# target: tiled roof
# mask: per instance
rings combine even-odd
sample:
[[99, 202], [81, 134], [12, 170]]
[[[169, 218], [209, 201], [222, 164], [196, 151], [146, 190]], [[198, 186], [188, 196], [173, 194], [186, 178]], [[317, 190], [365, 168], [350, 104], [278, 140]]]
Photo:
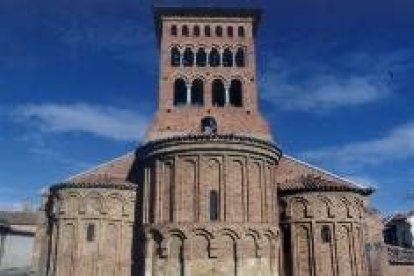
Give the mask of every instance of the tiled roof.
[[132, 166], [135, 159], [135, 155], [132, 151], [126, 154], [105, 163], [99, 165], [91, 169], [86, 171], [70, 177], [64, 180], [57, 186], [78, 185], [84, 187], [89, 185], [93, 186], [97, 184], [102, 185], [119, 185], [123, 186], [128, 185], [133, 185], [128, 179], [129, 174]]
[[281, 194], [288, 193], [306, 191], [353, 191], [364, 195], [368, 195], [373, 192], [372, 188], [363, 187], [351, 181], [301, 161], [289, 156], [284, 155], [281, 159], [276, 171], [276, 180]]
[[0, 211], [0, 222], [2, 222], [2, 224], [13, 225], [36, 225], [39, 216], [39, 212], [31, 211]]

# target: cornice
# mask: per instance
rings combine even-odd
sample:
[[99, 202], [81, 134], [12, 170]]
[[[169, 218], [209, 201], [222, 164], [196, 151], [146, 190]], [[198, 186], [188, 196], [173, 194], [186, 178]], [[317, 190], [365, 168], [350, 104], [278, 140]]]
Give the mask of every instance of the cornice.
[[135, 190], [137, 189], [137, 185], [132, 183], [115, 183], [93, 182], [62, 182], [64, 183], [59, 183], [50, 187], [50, 191], [53, 192], [64, 189], [68, 189], [79, 188], [83, 189], [90, 188], [101, 188], [105, 189], [126, 190]]
[[238, 135], [234, 134], [214, 134], [210, 135], [202, 134], [191, 134], [189, 135], [181, 135], [173, 136], [166, 138], [162, 138], [155, 140], [148, 141], [147, 143], [137, 148], [136, 153], [137, 157], [139, 158], [148, 154], [164, 148], [178, 146], [199, 144], [199, 145], [211, 143], [222, 144], [227, 144], [243, 145], [251, 147], [255, 147], [272, 153], [278, 159], [280, 159], [282, 155], [282, 152], [276, 144], [270, 141], [268, 141], [249, 136]]

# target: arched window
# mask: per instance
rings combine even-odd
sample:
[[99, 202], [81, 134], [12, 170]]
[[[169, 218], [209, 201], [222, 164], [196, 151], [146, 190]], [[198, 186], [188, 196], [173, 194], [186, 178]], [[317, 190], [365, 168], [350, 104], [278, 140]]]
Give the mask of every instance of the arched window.
[[187, 25], [184, 25], [182, 28], [182, 35], [188, 37], [189, 35], [189, 29]]
[[206, 25], [208, 26], [205, 26], [204, 31], [204, 33], [206, 37], [210, 37], [211, 35], [211, 30], [210, 26]]
[[93, 242], [95, 239], [95, 225], [91, 223], [87, 225], [86, 234], [87, 243], [88, 242]]
[[209, 209], [210, 221], [217, 221], [219, 216], [219, 204], [218, 193], [216, 190], [212, 190], [210, 191], [209, 200]]
[[243, 26], [239, 26], [238, 29], [238, 37], [245, 37], [245, 30]]
[[224, 67], [232, 67], [233, 65], [233, 55], [232, 51], [228, 48], [226, 48], [223, 53], [223, 60], [222, 62]]
[[223, 107], [225, 104], [225, 89], [223, 81], [219, 79], [215, 79], [212, 84], [212, 105], [215, 106]]
[[237, 67], [244, 67], [245, 65], [245, 56], [244, 49], [242, 48], [238, 48], [238, 49], [235, 56], [235, 62]]
[[200, 35], [200, 27], [197, 25], [195, 25], [193, 29], [193, 34], [195, 37], [199, 37]]
[[204, 85], [203, 80], [199, 79], [195, 79], [192, 83], [191, 92], [191, 103], [194, 105], [203, 105], [204, 101]]
[[180, 66], [181, 53], [180, 52], [178, 48], [177, 47], [173, 47], [171, 50], [171, 66], [177, 67], [175, 66]]
[[184, 52], [183, 59], [183, 65], [187, 67], [195, 65], [194, 64], [194, 54], [191, 48], [187, 47]]
[[331, 239], [332, 239], [331, 235], [331, 231], [328, 225], [323, 225], [321, 229], [321, 239], [323, 243], [331, 243]]
[[201, 67], [205, 67], [207, 64], [207, 56], [206, 52], [204, 48], [199, 48], [196, 54], [196, 65]]
[[215, 30], [215, 33], [217, 37], [222, 37], [223, 33], [223, 30], [221, 26], [217, 26]]
[[186, 104], [187, 102], [187, 89], [186, 84], [184, 80], [180, 78], [180, 79], [175, 80], [174, 85], [174, 105], [179, 105]]
[[209, 62], [210, 66], [215, 67], [219, 66], [220, 64], [220, 56], [219, 52], [216, 48], [212, 48], [209, 57]]
[[214, 117], [208, 116], [206, 117], [204, 117], [201, 121], [201, 129], [202, 133], [209, 134], [215, 134], [217, 131], [217, 123]]
[[228, 26], [227, 29], [227, 34], [229, 37], [233, 37], [233, 27], [232, 26]]
[[242, 84], [240, 80], [232, 80], [231, 82], [229, 94], [230, 98], [230, 103], [232, 106], [241, 107], [243, 103], [242, 96]]
[[171, 27], [170, 34], [173, 36], [177, 36], [177, 26], [176, 25], [172, 25]]

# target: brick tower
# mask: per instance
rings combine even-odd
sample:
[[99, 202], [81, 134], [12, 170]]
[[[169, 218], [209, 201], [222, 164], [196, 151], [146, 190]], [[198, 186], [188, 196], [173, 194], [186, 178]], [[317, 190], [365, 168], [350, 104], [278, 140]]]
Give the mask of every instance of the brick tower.
[[258, 109], [258, 98], [256, 76], [255, 51], [255, 37], [260, 15], [259, 11], [251, 9], [173, 8], [155, 8], [155, 21], [160, 52], [160, 66], [158, 108], [157, 114], [148, 135], [149, 140], [185, 134], [199, 134], [204, 133], [203, 118], [207, 118], [204, 123], [216, 123], [216, 134], [234, 134], [259, 138], [267, 140], [271, 139], [267, 123], [262, 119]]
[[160, 52], [160, 75], [158, 109], [147, 137], [147, 143], [137, 150], [135, 165], [136, 178], [134, 182], [141, 183], [137, 199], [142, 205], [138, 207], [138, 232], [142, 234], [137, 246], [141, 251], [137, 260], [137, 270], [144, 268], [147, 275], [276, 275], [278, 268], [278, 220], [276, 187], [274, 183], [274, 171], [282, 153], [273, 143], [267, 124], [259, 114], [255, 62], [255, 36], [260, 14], [258, 10], [226, 8], [155, 8], [155, 20]]

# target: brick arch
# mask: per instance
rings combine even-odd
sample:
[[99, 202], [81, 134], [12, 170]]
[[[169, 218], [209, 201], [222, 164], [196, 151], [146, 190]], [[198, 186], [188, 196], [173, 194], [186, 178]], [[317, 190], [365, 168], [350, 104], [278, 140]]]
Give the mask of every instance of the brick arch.
[[202, 228], [196, 228], [192, 230], [193, 237], [194, 236], [196, 235], [200, 235], [204, 236], [209, 239], [209, 240], [214, 238], [214, 236], [213, 232], [207, 230]]
[[257, 241], [261, 239], [261, 234], [259, 233], [260, 232], [251, 228], [249, 228], [244, 232], [244, 236], [250, 235], [248, 236], [253, 236]]
[[226, 235], [231, 237], [235, 242], [241, 238], [241, 234], [237, 231], [229, 228], [224, 228], [217, 230], [215, 233], [215, 237], [217, 237], [221, 235]]
[[178, 72], [175, 72], [169, 76], [168, 77], [168, 81], [172, 83], [173, 86], [174, 84], [175, 80], [179, 79], [183, 79], [187, 85], [188, 84], [190, 83], [190, 78], [186, 75], [182, 73]]
[[[110, 214], [111, 214], [116, 217], [121, 216], [124, 214], [124, 207], [126, 204], [126, 200], [120, 193], [116, 192], [111, 192], [105, 197], [104, 198], [105, 204], [107, 207], [107, 213]], [[115, 206], [110, 203], [115, 203], [115, 205], [118, 203], [121, 206]], [[113, 201], [119, 201], [117, 202], [111, 202]]]
[[[307, 218], [312, 216], [311, 207], [311, 205], [309, 201], [303, 197], [292, 197], [288, 202], [288, 216], [292, 218], [298, 217], [298, 214], [296, 214], [296, 211], [300, 211], [302, 214], [299, 216], [302, 218]], [[300, 206], [302, 210], [298, 209], [295, 208], [295, 204], [302, 205]]]
[[188, 238], [189, 235], [188, 234], [186, 230], [184, 230], [177, 228], [173, 228], [168, 230], [167, 229], [167, 233], [166, 231], [168, 237], [170, 237], [174, 235], [179, 237], [184, 240]]
[[59, 213], [63, 214], [72, 215], [78, 214], [82, 209], [82, 207], [83, 197], [81, 193], [77, 191], [68, 191], [70, 192], [57, 194], [58, 200], [60, 206], [59, 211]]
[[[101, 193], [95, 191], [91, 191], [84, 196], [82, 204], [82, 212], [83, 210], [85, 214], [90, 214], [95, 215], [102, 214], [106, 213], [105, 199]], [[98, 201], [96, 202], [99, 206], [90, 206], [91, 202], [89, 201], [93, 199]], [[95, 210], [91, 208], [97, 207]], [[88, 206], [91, 209], [88, 210]], [[96, 212], [96, 213], [93, 212], [97, 211]]]
[[344, 216], [348, 218], [350, 218], [352, 217], [351, 210], [351, 202], [344, 196], [342, 196], [338, 198], [338, 211], [342, 213], [340, 215]]
[[180, 52], [182, 55], [182, 53], [185, 48], [183, 45], [175, 43], [173, 43], [169, 45], [167, 49], [168, 53], [170, 53], [173, 48], [177, 48]]
[[333, 210], [333, 204], [331, 200], [326, 196], [322, 195], [318, 195], [320, 196], [317, 196], [317, 201], [322, 203], [326, 208], [326, 213], [323, 213], [327, 215], [325, 216], [330, 218], [334, 217]]
[[188, 78], [188, 83], [191, 84], [194, 80], [199, 79], [203, 81], [204, 83], [205, 88], [208, 85], [210, 78], [207, 77], [207, 76], [200, 73], [196, 73], [198, 74], [194, 74], [186, 78]]
[[239, 80], [242, 84], [244, 87], [248, 82], [248, 81], [246, 77], [241, 74], [237, 73], [238, 74], [232, 74], [229, 78], [228, 77], [229, 81], [234, 80]]
[[259, 257], [259, 237], [254, 234], [255, 233], [250, 232], [246, 233], [239, 243], [240, 243], [242, 253], [246, 259], [250, 259], [254, 258], [255, 259]]

